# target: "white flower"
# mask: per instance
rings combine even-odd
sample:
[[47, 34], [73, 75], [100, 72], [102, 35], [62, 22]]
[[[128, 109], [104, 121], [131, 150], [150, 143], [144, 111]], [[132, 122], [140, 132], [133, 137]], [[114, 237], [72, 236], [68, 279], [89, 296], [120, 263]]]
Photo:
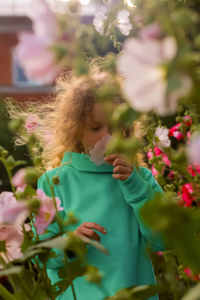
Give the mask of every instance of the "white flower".
[[96, 143], [93, 149], [89, 151], [90, 156], [91, 154], [90, 160], [94, 162], [97, 166], [102, 164], [105, 163], [104, 156], [105, 150], [106, 152], [106, 147], [108, 143], [112, 136], [108, 134], [107, 134]]
[[108, 31], [104, 33], [105, 21], [107, 18], [107, 17], [103, 11], [100, 11], [96, 13], [94, 19], [93, 18], [93, 23], [97, 32], [98, 32], [102, 35], [107, 35], [109, 34], [109, 30], [106, 30]]
[[191, 85], [190, 80], [186, 77], [181, 78], [181, 87], [169, 94], [166, 100], [167, 82], [165, 79], [166, 75], [166, 70], [160, 66], [175, 57], [177, 50], [176, 42], [173, 37], [167, 37], [162, 40], [149, 39], [145, 40], [138, 38], [130, 38], [125, 41], [122, 53], [117, 60], [117, 69], [124, 77], [124, 81], [122, 86], [124, 93], [133, 109], [143, 112], [148, 112], [152, 110], [156, 111], [161, 115], [167, 115], [175, 112], [176, 110], [178, 99], [187, 93]]
[[171, 142], [168, 135], [169, 134], [169, 130], [163, 127], [157, 127], [157, 128], [154, 134], [153, 143], [154, 145], [159, 147], [162, 151], [165, 148], [169, 147], [171, 144]]
[[123, 9], [124, 10], [119, 11], [117, 15], [116, 21], [116, 25], [122, 34], [127, 36], [132, 28], [132, 26], [129, 19], [130, 14], [127, 10]]
[[193, 135], [189, 144], [187, 148], [187, 152], [189, 161], [194, 165], [195, 164], [196, 164], [200, 165], [200, 134], [196, 134], [194, 135]]

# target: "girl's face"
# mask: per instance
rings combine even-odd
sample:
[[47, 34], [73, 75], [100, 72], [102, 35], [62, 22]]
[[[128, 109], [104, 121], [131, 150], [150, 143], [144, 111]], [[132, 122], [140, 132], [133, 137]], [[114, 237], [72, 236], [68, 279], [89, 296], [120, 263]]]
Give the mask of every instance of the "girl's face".
[[109, 127], [104, 109], [103, 105], [100, 103], [95, 103], [93, 109], [93, 110], [90, 115], [90, 116], [87, 117], [85, 126], [82, 131], [82, 137], [81, 142], [84, 149], [85, 154], [88, 154], [90, 149], [94, 148], [94, 145], [104, 136], [108, 134], [111, 134], [111, 131]]

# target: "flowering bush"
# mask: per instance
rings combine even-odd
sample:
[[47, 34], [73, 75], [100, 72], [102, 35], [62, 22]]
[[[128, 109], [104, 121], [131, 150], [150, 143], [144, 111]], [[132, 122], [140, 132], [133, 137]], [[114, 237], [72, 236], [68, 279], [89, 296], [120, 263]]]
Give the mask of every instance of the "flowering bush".
[[[199, 94], [200, 90], [199, 61], [200, 40], [199, 36], [200, 14], [200, 4], [192, 0], [168, 1], [140, 0], [134, 1], [98, 1], [98, 11], [90, 25], [82, 24], [79, 7], [75, 2], [67, 3], [66, 14], [55, 14], [44, 0], [36, 0], [30, 9], [29, 16], [33, 22], [33, 33], [20, 33], [17, 49], [17, 56], [28, 77], [51, 85], [62, 69], [72, 69], [77, 75], [86, 74], [89, 70], [87, 58], [98, 57], [102, 49], [98, 49], [98, 45], [104, 45], [105, 59], [99, 59], [101, 69], [108, 71], [116, 82], [114, 86], [106, 85], [97, 91], [97, 100], [105, 103], [111, 120], [113, 130], [112, 139], [108, 136], [97, 144], [91, 152], [91, 160], [101, 164], [105, 150], [112, 153], [117, 152], [128, 155], [133, 164], [137, 163], [135, 154], [143, 147], [146, 151], [147, 161], [155, 177], [164, 190], [164, 194], [145, 204], [141, 212], [142, 219], [153, 229], [159, 231], [163, 234], [168, 250], [164, 252], [158, 252], [154, 259], [158, 281], [156, 289], [161, 289], [162, 299], [191, 299], [190, 294], [197, 300], [199, 295], [200, 253], [199, 221], [200, 215], [200, 159]], [[68, 231], [68, 226], [78, 221], [72, 213], [68, 213], [68, 219], [63, 221], [60, 217], [63, 209], [60, 205], [60, 200], [54, 196], [54, 188], [60, 178], [54, 178], [53, 182], [49, 182], [50, 196], [34, 188], [40, 175], [41, 163], [41, 150], [34, 135], [37, 128], [42, 128], [42, 123], [32, 114], [28, 119], [23, 120], [24, 128], [19, 130], [26, 140], [35, 166], [22, 168], [13, 175], [13, 168], [25, 165], [23, 161], [17, 161], [4, 149], [0, 147], [0, 159], [6, 169], [10, 182], [12, 192], [4, 191], [0, 196], [0, 276], [8, 276], [15, 294], [12, 294], [0, 283], [0, 296], [7, 300], [22, 299], [54, 299], [70, 285], [76, 300], [73, 280], [78, 276], [85, 276], [87, 280], [100, 283], [101, 273], [85, 262], [85, 246], [81, 240]], [[74, 264], [64, 254], [62, 283], [51, 286], [45, 269], [48, 259], [56, 256], [55, 249], [66, 252], [73, 250], [78, 257], [71, 281], [66, 279], [65, 266], [73, 268]], [[142, 299], [154, 295], [158, 291], [149, 286], [144, 286], [139, 293], [137, 288], [125, 289], [107, 299], [125, 299]], [[127, 128], [145, 116], [142, 128], [144, 132], [146, 147], [137, 136], [138, 132], [132, 132], [126, 139], [121, 133], [121, 127]], [[60, 230], [59, 235], [44, 241], [40, 240], [38, 234], [47, 234], [46, 227], [56, 221]], [[121, 104], [112, 112], [112, 98], [120, 94], [126, 99], [126, 103]], [[51, 132], [44, 128], [43, 133], [45, 142], [52, 143]], [[103, 246], [90, 240], [89, 242], [105, 253]], [[113, 53], [107, 53], [106, 45], [110, 45], [111, 40], [113, 44]], [[35, 276], [34, 267], [39, 275]], [[122, 83], [119, 88], [119, 76]], [[25, 285], [23, 279], [28, 278]]]

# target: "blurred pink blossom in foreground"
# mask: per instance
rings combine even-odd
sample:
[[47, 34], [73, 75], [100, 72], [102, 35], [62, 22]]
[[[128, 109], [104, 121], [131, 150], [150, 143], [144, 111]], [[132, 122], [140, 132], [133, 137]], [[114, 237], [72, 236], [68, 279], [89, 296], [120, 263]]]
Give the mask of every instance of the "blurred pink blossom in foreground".
[[27, 204], [23, 201], [17, 201], [14, 196], [15, 195], [11, 192], [5, 192], [7, 191], [0, 193], [0, 224], [15, 224], [22, 225], [27, 217], [28, 217], [29, 212]]
[[[38, 234], [44, 234], [45, 231], [48, 226], [52, 221], [54, 218], [56, 214], [56, 210], [53, 199], [49, 197], [40, 189], [37, 190], [37, 195], [41, 203], [40, 207], [38, 211], [38, 215], [35, 215], [35, 222], [34, 224], [37, 230]], [[61, 203], [59, 198], [58, 197], [54, 198], [56, 199], [57, 210], [60, 211], [64, 210], [64, 208], [60, 206]]]
[[[185, 76], [180, 77], [181, 86], [169, 94], [167, 98], [166, 97], [168, 83], [166, 79], [166, 71], [163, 65], [167, 62], [172, 60], [176, 56], [177, 50], [177, 45], [175, 39], [170, 36], [162, 39], [144, 39], [140, 37], [138, 38], [127, 38], [123, 46], [123, 50], [117, 60], [117, 69], [120, 74], [124, 76], [123, 89], [124, 93], [133, 109], [143, 112], [147, 112], [154, 110], [160, 115], [167, 115], [175, 112], [177, 107], [177, 103], [180, 97], [184, 96], [189, 90], [192, 82]], [[142, 34], [144, 37], [144, 28]]]
[[49, 84], [53, 82], [56, 77], [61, 69], [56, 59], [56, 55], [51, 48], [54, 44], [56, 42], [58, 26], [57, 23], [56, 16], [51, 10], [48, 6], [45, 0], [33, 0], [29, 12], [29, 16], [33, 22], [33, 33], [29, 32], [21, 32], [18, 37], [19, 39], [19, 43], [16, 48], [16, 52], [17, 58], [20, 64], [23, 68], [26, 74], [29, 78], [33, 79], [45, 84]]
[[24, 178], [26, 173], [25, 168], [21, 168], [23, 169], [18, 170], [14, 175], [12, 179], [12, 182], [15, 187], [23, 187], [25, 185], [25, 181]]
[[[8, 225], [9, 226], [0, 225], [0, 241], [4, 241], [5, 243], [6, 253], [2, 252], [0, 252], [0, 255], [6, 263], [15, 259], [17, 259], [21, 257], [22, 255], [21, 249], [21, 245], [23, 241], [23, 234], [21, 226], [17, 225], [18, 226]], [[4, 267], [0, 265], [0, 269], [2, 269]]]
[[187, 148], [188, 159], [190, 163], [194, 164], [193, 165], [197, 164], [200, 165], [200, 134], [197, 134], [193, 135]]
[[102, 164], [105, 163], [104, 156], [105, 150], [106, 152], [106, 147], [108, 143], [112, 136], [108, 134], [107, 134], [96, 143], [93, 149], [89, 151], [90, 156], [91, 154], [90, 160], [94, 162], [97, 166]]

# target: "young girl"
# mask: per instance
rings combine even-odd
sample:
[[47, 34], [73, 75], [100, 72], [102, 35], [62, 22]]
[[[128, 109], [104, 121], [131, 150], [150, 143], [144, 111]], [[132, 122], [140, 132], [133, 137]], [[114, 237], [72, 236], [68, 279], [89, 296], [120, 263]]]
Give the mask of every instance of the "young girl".
[[[57, 83], [56, 98], [54, 102], [48, 104], [50, 108], [46, 109], [42, 121], [49, 127], [52, 134], [51, 139], [43, 144], [43, 160], [47, 169], [47, 174], [50, 182], [55, 175], [59, 175], [59, 184], [54, 186], [55, 196], [59, 197], [64, 208], [63, 219], [68, 211], [73, 211], [79, 222], [70, 227], [73, 232], [81, 238], [85, 236], [98, 241], [109, 250], [109, 255], [104, 254], [90, 244], [87, 245], [87, 256], [89, 263], [103, 272], [102, 284], [111, 296], [121, 289], [135, 285], [155, 284], [155, 277], [150, 257], [146, 251], [146, 244], [149, 243], [153, 251], [164, 251], [164, 245], [161, 237], [151, 231], [142, 221], [140, 215], [140, 208], [153, 197], [155, 192], [163, 192], [148, 169], [140, 166], [138, 170], [129, 163], [125, 156], [117, 153], [112, 154], [105, 157], [105, 162], [97, 166], [90, 158], [90, 150], [94, 148], [96, 143], [108, 134], [112, 134], [107, 117], [102, 104], [95, 101], [95, 91], [105, 83], [109, 84], [110, 77], [106, 72], [89, 76], [74, 77], [69, 81], [61, 78]], [[78, 300], [104, 300], [105, 294], [96, 284], [88, 282], [84, 277], [78, 277], [73, 282], [76, 295]], [[60, 256], [50, 259], [47, 265], [47, 272], [53, 284], [59, 281], [58, 270], [63, 264]], [[38, 180], [38, 188], [42, 189], [47, 195], [51, 196], [51, 192], [47, 183], [45, 173]], [[59, 231], [58, 227], [55, 223], [48, 226], [48, 231], [41, 239], [54, 235]], [[72, 290], [70, 286], [58, 299], [73, 300]], [[148, 299], [157, 300], [158, 295]]]

